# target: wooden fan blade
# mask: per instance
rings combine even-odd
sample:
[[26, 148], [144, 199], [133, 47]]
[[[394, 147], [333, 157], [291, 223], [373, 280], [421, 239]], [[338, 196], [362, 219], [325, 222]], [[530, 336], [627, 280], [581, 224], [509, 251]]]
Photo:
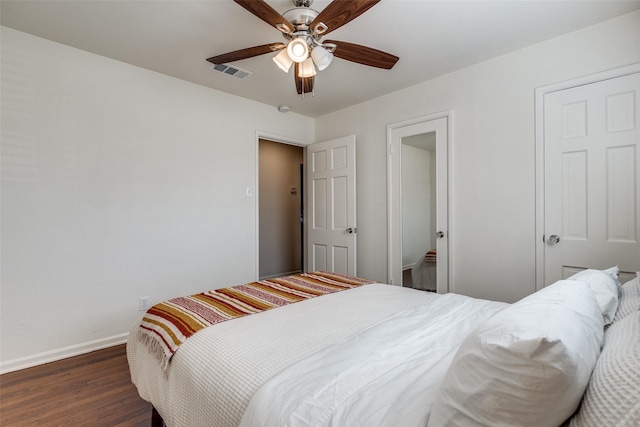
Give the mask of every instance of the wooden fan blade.
[[335, 0], [323, 10], [317, 16], [308, 27], [313, 30], [318, 23], [322, 22], [329, 28], [324, 34], [328, 33], [335, 30], [356, 18], [378, 3], [381, 0]]
[[314, 76], [310, 77], [303, 78], [298, 76], [299, 68], [299, 63], [295, 63], [294, 70], [294, 75], [296, 88], [298, 94], [309, 93], [313, 92], [315, 78]]
[[369, 66], [385, 69], [392, 69], [399, 59], [399, 57], [379, 50], [364, 46], [346, 42], [338, 41], [324, 41], [323, 44], [335, 44], [337, 47], [333, 53], [335, 57]]
[[233, 0], [238, 4], [265, 22], [277, 28], [279, 24], [284, 26], [284, 28], [288, 29], [288, 33], [292, 33], [295, 29], [283, 16], [262, 0]]
[[286, 45], [282, 43], [270, 43], [272, 44], [267, 44], [238, 50], [231, 52], [215, 56], [206, 60], [214, 64], [223, 64], [257, 56], [264, 54], [278, 51], [286, 47]]

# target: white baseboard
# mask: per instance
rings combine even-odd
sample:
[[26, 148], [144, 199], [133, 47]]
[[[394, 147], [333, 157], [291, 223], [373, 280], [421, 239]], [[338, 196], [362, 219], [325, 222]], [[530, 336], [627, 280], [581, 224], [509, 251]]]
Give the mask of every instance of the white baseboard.
[[266, 277], [262, 277], [258, 280], [266, 280], [279, 277], [288, 276], [302, 273], [302, 271], [301, 270], [297, 270], [295, 271], [285, 272], [272, 275], [264, 276]]
[[7, 361], [0, 362], [0, 374], [11, 372], [71, 357], [114, 346], [126, 343], [129, 333], [124, 333], [105, 338], [65, 347]]

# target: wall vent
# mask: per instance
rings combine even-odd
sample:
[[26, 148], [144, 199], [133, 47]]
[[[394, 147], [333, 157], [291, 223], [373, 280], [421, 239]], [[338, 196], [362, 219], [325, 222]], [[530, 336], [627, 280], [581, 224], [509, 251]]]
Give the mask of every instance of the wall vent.
[[212, 70], [220, 72], [240, 79], [244, 79], [250, 76], [252, 72], [235, 67], [225, 64], [212, 64], [211, 67]]

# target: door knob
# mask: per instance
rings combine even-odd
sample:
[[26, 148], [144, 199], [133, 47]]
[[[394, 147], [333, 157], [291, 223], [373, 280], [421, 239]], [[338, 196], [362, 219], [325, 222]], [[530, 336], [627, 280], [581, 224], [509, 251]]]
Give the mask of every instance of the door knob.
[[554, 245], [560, 242], [560, 238], [559, 236], [554, 234], [555, 235], [552, 235], [547, 238], [547, 243], [550, 245]]
[[357, 228], [353, 227], [355, 228], [353, 228], [350, 227], [346, 229], [346, 232], [350, 234], [358, 233], [357, 232]]
[[445, 233], [441, 231], [439, 231], [436, 233], [436, 237], [440, 239], [445, 237]]

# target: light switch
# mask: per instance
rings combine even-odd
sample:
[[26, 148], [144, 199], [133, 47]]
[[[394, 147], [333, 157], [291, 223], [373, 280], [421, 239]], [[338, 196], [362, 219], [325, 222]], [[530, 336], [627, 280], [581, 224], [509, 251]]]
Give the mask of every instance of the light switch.
[[247, 186], [245, 190], [245, 193], [246, 197], [252, 197], [253, 195], [252, 189], [251, 186]]

